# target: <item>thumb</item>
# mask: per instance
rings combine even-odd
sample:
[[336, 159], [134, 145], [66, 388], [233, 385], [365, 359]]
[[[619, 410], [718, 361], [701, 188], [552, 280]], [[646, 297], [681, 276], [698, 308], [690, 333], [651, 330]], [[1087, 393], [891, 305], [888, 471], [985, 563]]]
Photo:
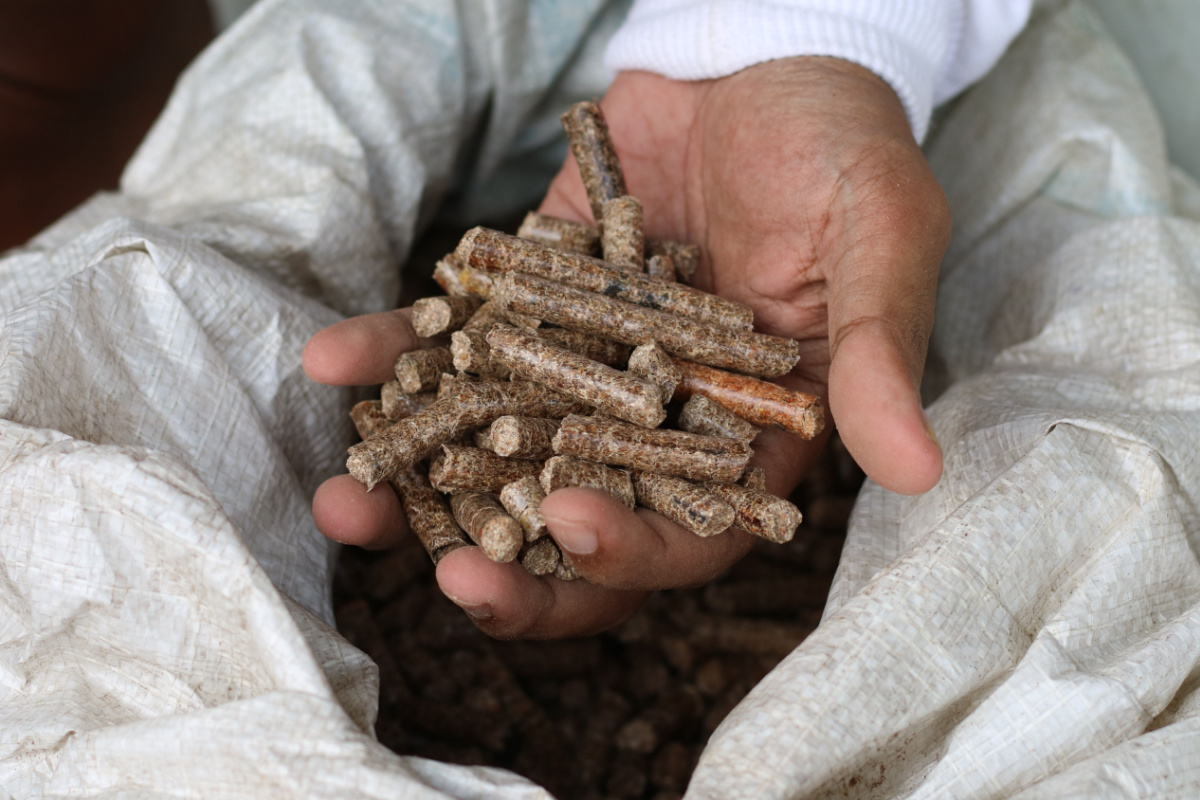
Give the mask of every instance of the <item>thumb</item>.
[[950, 217], [944, 194], [930, 174], [914, 195], [913, 185], [895, 185], [907, 191], [892, 192], [895, 201], [882, 206], [872, 202], [867, 226], [852, 226], [853, 239], [831, 277], [829, 299], [831, 362], [829, 377], [829, 405], [844, 443], [868, 476], [885, 488], [903, 494], [919, 494], [932, 488], [939, 481], [943, 466], [941, 448], [922, 408], [919, 389], [933, 317], [938, 267], [949, 237]]

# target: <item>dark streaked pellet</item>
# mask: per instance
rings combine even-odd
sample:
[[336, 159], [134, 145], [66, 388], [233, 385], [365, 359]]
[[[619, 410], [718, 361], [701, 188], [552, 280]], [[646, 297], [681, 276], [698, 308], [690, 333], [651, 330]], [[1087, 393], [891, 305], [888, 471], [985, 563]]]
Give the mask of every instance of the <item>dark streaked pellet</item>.
[[575, 160], [579, 167], [583, 183], [596, 221], [601, 219], [603, 202], [627, 194], [623, 172], [612, 141], [606, 121], [598, 103], [590, 100], [574, 104], [561, 118]]
[[746, 531], [773, 542], [780, 543], [790, 541], [801, 521], [801, 514], [798, 508], [788, 501], [765, 492], [726, 482], [709, 483], [707, 488], [731, 505], [736, 513], [735, 524]]
[[703, 488], [678, 477], [636, 471], [631, 475], [637, 503], [657, 512], [702, 537], [708, 537], [724, 531], [733, 523], [735, 516], [733, 508], [719, 497]]

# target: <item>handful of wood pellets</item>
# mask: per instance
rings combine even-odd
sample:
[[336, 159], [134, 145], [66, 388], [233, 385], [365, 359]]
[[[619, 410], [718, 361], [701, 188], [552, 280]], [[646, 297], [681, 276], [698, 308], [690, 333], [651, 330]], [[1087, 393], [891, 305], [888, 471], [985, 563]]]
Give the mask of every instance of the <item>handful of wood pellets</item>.
[[700, 260], [697, 246], [644, 238], [641, 203], [629, 194], [602, 113], [594, 101], [574, 105], [562, 118], [598, 227], [530, 212], [515, 237], [479, 227], [467, 232], [455, 252], [439, 261], [434, 276], [447, 295], [419, 300], [413, 306], [413, 327], [421, 337], [450, 336], [450, 346], [404, 353], [395, 364], [396, 380], [382, 386], [381, 400], [360, 402], [350, 413], [364, 441], [349, 449], [349, 473], [369, 488], [387, 480], [399, 494], [409, 525], [435, 563], [452, 550], [475, 543], [494, 562], [518, 560], [530, 573], [573, 580], [578, 574], [548, 535], [539, 505], [547, 494], [565, 486], [606, 490], [630, 508], [646, 507], [705, 537], [735, 526], [774, 542], [790, 541], [801, 518], [794, 505], [766, 492], [763, 470], [748, 465], [760, 426], [779, 427], [807, 439], [821, 432], [824, 415], [818, 398], [761, 380], [786, 375], [799, 359], [796, 341], [754, 332], [751, 308], [689, 286]]

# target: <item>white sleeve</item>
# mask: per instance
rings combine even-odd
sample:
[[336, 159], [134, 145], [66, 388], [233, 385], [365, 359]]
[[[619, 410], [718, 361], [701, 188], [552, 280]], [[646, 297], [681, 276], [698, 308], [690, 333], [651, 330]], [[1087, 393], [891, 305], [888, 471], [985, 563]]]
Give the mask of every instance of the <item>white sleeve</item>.
[[627, 19], [608, 46], [605, 65], [612, 71], [646, 70], [684, 81], [723, 77], [757, 63], [790, 56], [815, 55], [839, 57], [870, 69], [890, 84], [905, 107], [916, 140], [923, 140], [933, 107], [955, 95], [985, 74], [1027, 22], [1034, 0], [740, 0], [636, 0]]

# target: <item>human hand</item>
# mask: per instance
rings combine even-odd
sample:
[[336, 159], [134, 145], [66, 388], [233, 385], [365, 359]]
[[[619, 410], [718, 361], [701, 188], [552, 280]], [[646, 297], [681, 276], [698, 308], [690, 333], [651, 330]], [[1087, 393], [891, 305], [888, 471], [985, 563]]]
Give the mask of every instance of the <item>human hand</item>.
[[[941, 473], [941, 454], [921, 410], [918, 388], [932, 316], [937, 267], [950, 235], [946, 199], [912, 138], [903, 109], [892, 90], [871, 72], [844, 61], [823, 58], [793, 58], [758, 65], [721, 80], [683, 83], [647, 73], [620, 74], [602, 103], [630, 190], [644, 204], [647, 235], [699, 243], [705, 255], [696, 285], [753, 306], [759, 330], [800, 340], [801, 364], [782, 384], [826, 397], [843, 439], [866, 473], [895, 492], [917, 493], [933, 487]], [[737, 528], [704, 540], [643, 508], [632, 512], [606, 495], [581, 488], [554, 492], [542, 505], [550, 531], [587, 581], [533, 578], [515, 565], [490, 563], [475, 547], [450, 553], [438, 566], [438, 584], [493, 636], [546, 638], [585, 634], [609, 627], [627, 617], [651, 590], [701, 584], [719, 575], [747, 551], [754, 539]], [[345, 321], [316, 335], [305, 350], [305, 367], [312, 378], [332, 383], [380, 383], [387, 379], [394, 356], [417, 345], [401, 311]], [[346, 475], [323, 484], [314, 501], [314, 516], [322, 532], [342, 542], [385, 547], [406, 531], [397, 499], [385, 486], [370, 493]], [[782, 431], [767, 430], [755, 440], [755, 462], [767, 471], [769, 491], [786, 497], [814, 460], [824, 440], [806, 443]], [[544, 213], [584, 221], [592, 217], [576, 166], [569, 158], [540, 208]]]

